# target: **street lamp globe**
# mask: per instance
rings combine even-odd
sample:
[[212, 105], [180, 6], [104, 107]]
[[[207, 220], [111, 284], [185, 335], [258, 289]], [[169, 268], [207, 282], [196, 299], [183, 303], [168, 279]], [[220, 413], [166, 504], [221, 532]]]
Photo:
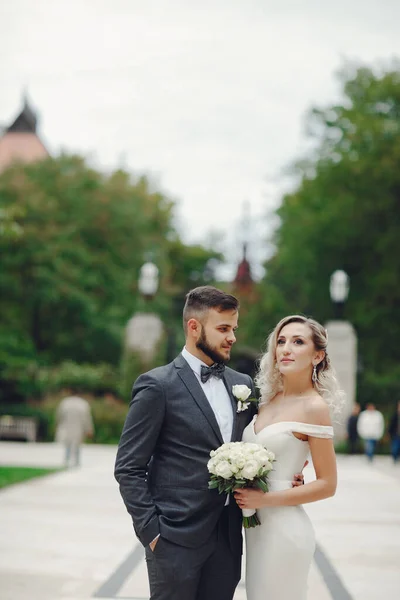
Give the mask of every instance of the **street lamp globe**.
[[347, 299], [349, 291], [349, 277], [345, 271], [341, 270], [337, 270], [331, 275], [330, 284], [330, 293], [332, 301], [336, 303], [344, 303]]
[[145, 262], [142, 266], [140, 270], [138, 284], [139, 290], [142, 295], [146, 298], [152, 298], [156, 294], [158, 287], [159, 275], [159, 271], [157, 267], [154, 263], [150, 262]]
[[331, 299], [335, 306], [336, 310], [336, 318], [343, 318], [343, 313], [344, 305], [348, 297], [349, 291], [349, 277], [345, 271], [341, 270], [337, 270], [331, 275], [330, 282], [330, 293]]

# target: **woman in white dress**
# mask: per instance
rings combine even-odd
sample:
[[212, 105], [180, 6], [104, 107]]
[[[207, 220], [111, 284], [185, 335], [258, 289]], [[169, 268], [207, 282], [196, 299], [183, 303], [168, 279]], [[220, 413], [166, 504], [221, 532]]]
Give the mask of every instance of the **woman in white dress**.
[[[255, 508], [262, 524], [246, 531], [246, 587], [248, 600], [306, 600], [308, 574], [315, 548], [314, 528], [301, 505], [335, 495], [337, 477], [331, 420], [331, 412], [343, 400], [327, 355], [327, 331], [316, 321], [300, 316], [289, 316], [280, 321], [268, 339], [268, 351], [261, 361], [256, 383], [260, 389], [261, 397], [258, 414], [244, 431], [243, 441], [259, 443], [275, 453], [276, 461], [269, 477], [269, 493], [264, 493], [255, 489], [236, 490], [235, 497], [240, 508]], [[291, 487], [292, 473], [301, 471], [310, 451], [317, 479], [300, 487]]]

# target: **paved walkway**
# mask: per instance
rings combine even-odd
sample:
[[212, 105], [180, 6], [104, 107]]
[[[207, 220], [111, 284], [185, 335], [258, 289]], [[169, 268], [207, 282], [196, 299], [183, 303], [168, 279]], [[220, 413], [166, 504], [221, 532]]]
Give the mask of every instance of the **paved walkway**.
[[[91, 598], [144, 600], [148, 598], [147, 580], [142, 548], [136, 539], [112, 475], [116, 447], [87, 445], [83, 450], [83, 467], [12, 486], [0, 492], [0, 600], [87, 600]], [[339, 456], [339, 487], [335, 498], [306, 506], [315, 526], [318, 546], [311, 573], [309, 600], [390, 600], [400, 597], [400, 464], [394, 467], [388, 457], [377, 457], [372, 465], [366, 463], [363, 457]], [[32, 444], [0, 442], [0, 462], [4, 465], [60, 466], [62, 462], [62, 449], [54, 444]], [[243, 581], [236, 592], [235, 600], [246, 600]], [[306, 478], [312, 477], [312, 469], [307, 467]]]

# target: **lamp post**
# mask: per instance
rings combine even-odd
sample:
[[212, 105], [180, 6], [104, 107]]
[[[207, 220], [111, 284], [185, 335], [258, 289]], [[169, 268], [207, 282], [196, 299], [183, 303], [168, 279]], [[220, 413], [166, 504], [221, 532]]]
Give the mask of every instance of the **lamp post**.
[[159, 281], [159, 271], [156, 265], [147, 260], [140, 269], [137, 283], [139, 292], [144, 301], [141, 306], [132, 316], [126, 324], [120, 371], [120, 393], [127, 399], [130, 395], [133, 381], [142, 373], [150, 370], [156, 365], [164, 334], [163, 324], [158, 315], [153, 312], [151, 301], [157, 293]]
[[[128, 321], [126, 332], [126, 347], [129, 352], [137, 353], [143, 364], [150, 365], [155, 355], [163, 333], [163, 325], [158, 315], [153, 312], [150, 306], [145, 308], [142, 312], [138, 312]], [[158, 289], [159, 271], [156, 265], [151, 262], [145, 262], [140, 269], [138, 281], [138, 287], [141, 294], [146, 301], [150, 301], [155, 295]]]
[[349, 277], [345, 271], [341, 270], [337, 270], [331, 275], [330, 282], [330, 296], [333, 303], [335, 307], [335, 318], [338, 320], [343, 320], [345, 303], [348, 297], [349, 291]]
[[[143, 264], [139, 272], [138, 287], [141, 294], [146, 301], [150, 301], [157, 293], [159, 282], [159, 271], [156, 265], [149, 261]], [[172, 361], [176, 355], [176, 332], [174, 320], [176, 315], [176, 305], [178, 299], [179, 305], [179, 309], [181, 308], [182, 300], [181, 296], [177, 297], [172, 297], [172, 305], [170, 318], [168, 323], [162, 327], [166, 336], [166, 359], [167, 363]], [[140, 324], [145, 323], [147, 330], [147, 335], [159, 342], [160, 336], [160, 327], [161, 321], [156, 315], [146, 313], [146, 319], [142, 312]]]
[[349, 277], [345, 271], [341, 270], [336, 270], [331, 276], [329, 289], [332, 302], [335, 308], [334, 318], [325, 325], [328, 333], [328, 354], [335, 370], [341, 387], [345, 393], [345, 405], [341, 417], [341, 423], [334, 422], [335, 434], [335, 439], [339, 441], [345, 439], [346, 435], [346, 428], [347, 420], [352, 410], [356, 395], [357, 349], [357, 340], [356, 333], [351, 323], [344, 318], [344, 309], [349, 293]]

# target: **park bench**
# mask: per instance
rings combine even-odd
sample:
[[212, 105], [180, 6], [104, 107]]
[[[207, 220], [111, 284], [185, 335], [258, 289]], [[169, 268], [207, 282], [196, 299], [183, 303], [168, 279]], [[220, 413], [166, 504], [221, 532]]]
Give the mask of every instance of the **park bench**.
[[36, 442], [37, 432], [37, 420], [32, 417], [23, 417], [7, 415], [0, 416], [0, 439], [24, 439], [30, 442]]

